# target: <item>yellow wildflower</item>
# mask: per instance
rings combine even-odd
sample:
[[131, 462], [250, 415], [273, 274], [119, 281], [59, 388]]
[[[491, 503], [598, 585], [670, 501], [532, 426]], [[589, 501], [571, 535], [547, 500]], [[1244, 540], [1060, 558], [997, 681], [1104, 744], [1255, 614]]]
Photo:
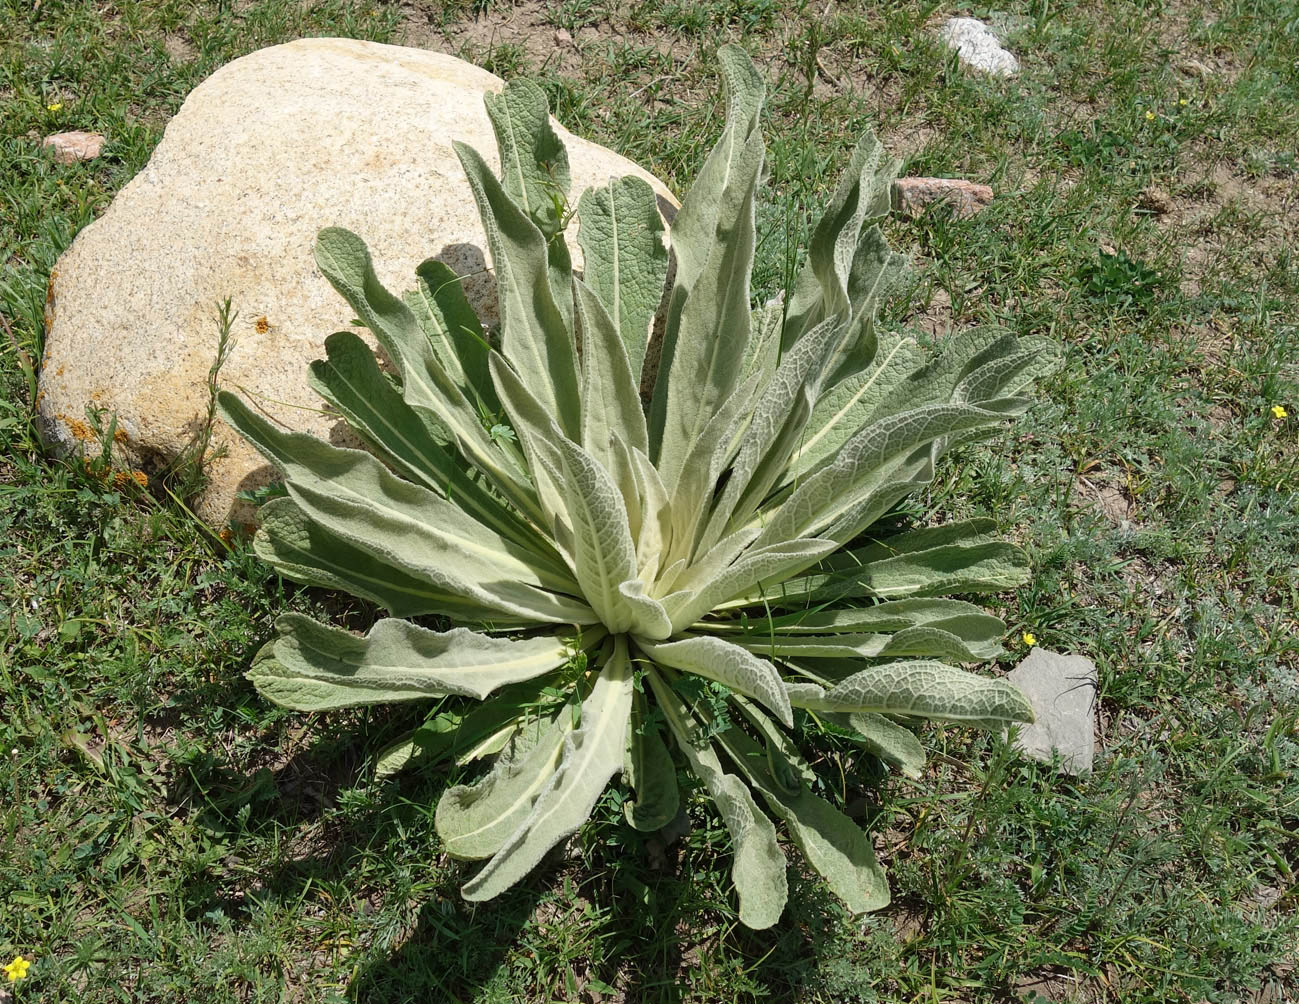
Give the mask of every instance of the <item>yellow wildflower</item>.
[[1035, 635], [1031, 632], [1025, 631], [1022, 636], [1022, 640], [1026, 646], [1031, 647], [1035, 646], [1037, 642]]
[[1189, 102], [1187, 98], [1181, 98], [1178, 102], [1179, 107], [1184, 107], [1188, 106]]
[[4, 972], [8, 978], [9, 982], [16, 982], [25, 978], [32, 964], [31, 962], [21, 956], [16, 956], [13, 961], [2, 967]]
[[47, 105], [47, 111], [52, 112], [57, 112], [61, 110], [63, 106], [61, 102], [56, 102]]
[[1151, 110], [1147, 110], [1145, 113], [1145, 118], [1149, 121], [1153, 121], [1156, 117], [1154, 112]]
[[1275, 405], [1271, 407], [1271, 412], [1274, 418], [1278, 420], [1284, 419], [1288, 417], [1288, 412], [1282, 405]]

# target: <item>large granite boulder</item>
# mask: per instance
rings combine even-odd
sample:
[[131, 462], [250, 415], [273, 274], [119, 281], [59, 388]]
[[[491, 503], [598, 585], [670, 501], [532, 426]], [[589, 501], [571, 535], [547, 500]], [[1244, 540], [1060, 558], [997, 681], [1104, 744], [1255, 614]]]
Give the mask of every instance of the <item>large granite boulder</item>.
[[[207, 411], [207, 377], [217, 351], [217, 304], [228, 297], [238, 312], [233, 349], [220, 375], [221, 386], [244, 392], [285, 425], [339, 441], [344, 431], [306, 384], [307, 367], [331, 332], [349, 327], [353, 314], [315, 267], [312, 251], [318, 230], [338, 225], [358, 232], [370, 246], [381, 279], [396, 293], [413, 287], [415, 266], [434, 255], [464, 276], [468, 296], [488, 323], [496, 318], [494, 281], [484, 270], [485, 241], [469, 186], [451, 147], [454, 139], [469, 143], [495, 163], [495, 143], [482, 95], [503, 88], [500, 78], [453, 57], [421, 50], [343, 39], [305, 39], [252, 53], [221, 68], [188, 96], [144, 170], [118, 194], [105, 214], [80, 233], [51, 276], [39, 411], [46, 440], [59, 449], [79, 449], [89, 437], [87, 407], [117, 418], [116, 456], [133, 467], [156, 471], [187, 448]], [[199, 515], [218, 528], [250, 514], [235, 498], [236, 491], [266, 482], [272, 473], [263, 460], [218, 419], [208, 489], [199, 502]], [[584, 188], [632, 173], [652, 183], [667, 214], [676, 202], [663, 184], [627, 159], [555, 126], [568, 147], [574, 199]], [[568, 234], [576, 268], [582, 263], [574, 225]]]

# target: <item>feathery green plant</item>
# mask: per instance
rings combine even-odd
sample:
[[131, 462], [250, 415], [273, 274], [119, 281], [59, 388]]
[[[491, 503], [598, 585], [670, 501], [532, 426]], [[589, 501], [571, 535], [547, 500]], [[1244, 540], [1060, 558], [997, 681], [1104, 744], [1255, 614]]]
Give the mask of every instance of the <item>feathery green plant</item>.
[[[765, 86], [742, 49], [719, 52], [729, 98], [725, 128], [673, 221], [669, 241], [650, 185], [630, 176], [584, 192], [575, 208], [585, 269], [575, 275], [563, 232], [569, 220], [567, 159], [539, 87], [518, 82], [486, 100], [500, 149], [501, 179], [471, 147], [456, 145], [485, 226], [500, 302], [499, 351], [487, 339], [453, 272], [432, 258], [417, 268], [417, 288], [400, 299], [379, 284], [363, 241], [340, 228], [320, 233], [316, 261], [395, 364], [401, 380], [390, 379], [355, 332], [331, 334], [311, 382], [372, 448], [352, 451], [274, 427], [229, 393], [219, 400], [225, 418], [284, 472], [288, 495], [264, 505], [255, 549], [286, 577], [363, 596], [391, 612], [363, 637], [289, 613], [249, 672], [260, 693], [284, 706], [309, 711], [462, 694], [483, 701], [473, 712], [440, 714], [384, 757], [389, 769], [418, 754], [496, 757], [479, 783], [449, 788], [437, 806], [436, 827], [450, 854], [487, 862], [461, 890], [468, 900], [488, 900], [510, 887], [583, 823], [615, 773], [632, 789], [625, 816], [639, 830], [662, 828], [679, 810], [675, 753], [715, 803], [732, 837], [740, 920], [758, 929], [776, 922], [786, 901], [785, 856], [755, 791], [837, 896], [856, 912], [885, 906], [889, 891], [866, 832], [812, 791], [815, 778], [790, 735], [798, 708], [857, 737], [863, 749], [908, 773], [919, 771], [924, 751], [906, 723], [932, 718], [994, 729], [1033, 716], [1014, 687], [952, 666], [995, 657], [1005, 625], [975, 605], [944, 596], [1013, 588], [1029, 575], [1024, 552], [992, 537], [989, 519], [877, 538], [871, 529], [900, 499], [932, 480], [936, 461], [954, 446], [995, 430], [1028, 407], [1022, 390], [1055, 362], [1049, 343], [987, 328], [956, 337], [930, 362], [911, 338], [877, 328], [877, 304], [904, 268], [879, 231], [896, 168], [870, 134], [861, 141], [811, 240], [807, 261], [786, 299], [753, 309], [750, 298], [757, 191], [765, 152], [758, 125]], [[650, 337], [668, 274], [669, 250], [675, 264], [660, 343]], [[437, 632], [411, 622], [430, 614], [476, 625]]]

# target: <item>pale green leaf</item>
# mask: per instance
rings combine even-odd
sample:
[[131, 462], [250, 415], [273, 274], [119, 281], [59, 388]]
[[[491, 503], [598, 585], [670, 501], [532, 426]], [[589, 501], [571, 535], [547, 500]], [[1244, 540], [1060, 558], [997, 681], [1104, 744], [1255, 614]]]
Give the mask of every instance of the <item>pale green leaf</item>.
[[905, 776], [915, 779], [920, 777], [924, 767], [925, 753], [923, 746], [913, 732], [881, 715], [863, 712], [842, 715], [830, 715], [831, 720], [847, 728], [858, 736], [861, 744], [881, 759], [899, 769]]
[[662, 297], [668, 269], [668, 252], [663, 239], [664, 226], [657, 207], [657, 197], [648, 183], [637, 177], [612, 178], [604, 187], [587, 189], [577, 205], [580, 224], [578, 239], [584, 256], [584, 280], [603, 304], [623, 342], [631, 371], [635, 375], [637, 393], [652, 322]]
[[729, 530], [744, 524], [774, 486], [780, 481], [797, 446], [819, 395], [826, 362], [848, 329], [834, 320], [828, 320], [814, 328], [784, 355], [757, 405], [720, 497], [715, 504], [699, 546], [706, 548], [719, 539]]
[[957, 721], [1032, 722], [1034, 714], [1026, 699], [1014, 686], [1002, 680], [987, 678], [935, 662], [926, 660], [895, 662], [864, 668], [818, 695], [808, 688], [816, 685], [798, 684], [789, 695], [791, 703], [814, 710], [875, 713]]
[[650, 638], [665, 638], [670, 631], [670, 622], [660, 603], [646, 595], [637, 574], [635, 547], [629, 532], [625, 506], [618, 490], [607, 471], [576, 444], [560, 437], [555, 444], [558, 448], [563, 475], [561, 487], [567, 510], [572, 520], [576, 573], [583, 595], [611, 632], [620, 633], [633, 630]]
[[328, 360], [317, 360], [311, 364], [312, 385], [345, 415], [349, 425], [380, 451], [391, 466], [449, 499], [481, 523], [534, 553], [538, 561], [557, 571], [563, 566], [551, 547], [507, 506], [466, 473], [462, 460], [439, 442], [419, 414], [403, 400], [400, 393], [382, 373], [372, 352], [359, 337], [350, 332], [337, 332], [325, 340]]
[[316, 246], [316, 261], [325, 275], [376, 337], [401, 372], [403, 397], [419, 414], [425, 412], [452, 437], [461, 453], [475, 464], [521, 512], [537, 515], [536, 498], [486, 434], [477, 410], [441, 364], [409, 306], [383, 288], [374, 271], [368, 249], [358, 236], [341, 228], [329, 228], [320, 232]]
[[1005, 634], [1005, 625], [1000, 619], [985, 613], [980, 607], [965, 601], [934, 598], [915, 598], [885, 602], [857, 608], [828, 610], [810, 609], [774, 617], [749, 618], [744, 621], [709, 621], [709, 632], [752, 632], [762, 636], [775, 632], [783, 634], [809, 634], [890, 632], [926, 624], [943, 628], [972, 643], [995, 642]]
[[435, 258], [429, 258], [416, 268], [417, 287], [403, 297], [428, 337], [443, 368], [471, 399], [477, 401], [484, 415], [491, 415], [500, 409], [487, 367], [489, 348], [480, 320], [466, 297], [460, 278], [449, 266]]
[[738, 894], [740, 919], [749, 928], [764, 929], [776, 923], [783, 911], [787, 898], [786, 861], [777, 841], [774, 825], [759, 809], [745, 784], [737, 776], [726, 773], [711, 745], [696, 745], [690, 716], [680, 699], [655, 670], [646, 675], [680, 749], [714, 801], [731, 837], [733, 848], [732, 880]]
[[[291, 498], [278, 498], [261, 507], [258, 514], [261, 524], [254, 540], [254, 552], [284, 576], [298, 582], [347, 592], [382, 606], [395, 616], [408, 617], [434, 613], [474, 620], [500, 616], [497, 612], [438, 589], [430, 583], [403, 573], [313, 523]], [[532, 624], [530, 616], [511, 621], [505, 618], [504, 626]]]
[[673, 220], [671, 243], [677, 269], [669, 298], [659, 371], [650, 414], [651, 456], [671, 494], [684, 467], [686, 454], [739, 382], [748, 347], [750, 326], [749, 284], [754, 248], [754, 195], [765, 152], [757, 121], [766, 90], [762, 80], [745, 54], [732, 46], [718, 50], [728, 95], [727, 124]]
[[551, 125], [547, 97], [537, 83], [527, 80], [510, 81], [501, 93], [485, 92], [484, 103], [496, 137], [501, 163], [503, 189], [549, 239], [563, 229], [563, 207], [571, 183], [566, 149]]
[[418, 627], [403, 619], [379, 620], [364, 637], [325, 625], [298, 614], [285, 614], [276, 622], [275, 672], [255, 667], [249, 676], [262, 695], [283, 706], [310, 711], [458, 694], [482, 699], [499, 687], [540, 676], [565, 663], [572, 653], [571, 641], [552, 635], [516, 641], [482, 635], [460, 627], [442, 633]]
[[802, 483], [772, 516], [759, 540], [760, 545], [783, 539], [814, 535], [829, 526], [889, 477], [890, 469], [918, 447], [953, 432], [999, 424], [1004, 419], [1000, 415], [967, 405], [931, 405], [881, 419], [854, 435], [828, 465]]
[[809, 241], [808, 258], [796, 282], [787, 313], [782, 345], [786, 351], [816, 325], [828, 317], [848, 318], [855, 307], [860, 310], [866, 297], [858, 290], [855, 303], [849, 299], [849, 282], [866, 221], [886, 216], [890, 208], [892, 182], [901, 161], [886, 159], [881, 144], [869, 131], [858, 142], [841, 179]]
[[785, 821], [790, 836], [808, 861], [826, 880], [832, 892], [856, 913], [878, 910], [888, 905], [890, 898], [886, 877], [876, 858], [869, 836], [853, 821], [802, 785], [794, 794], [784, 789], [772, 774], [757, 744], [739, 729], [729, 729], [719, 735], [718, 740], [730, 757], [762, 795], [771, 809]]
[[816, 402], [811, 416], [804, 429], [804, 435], [790, 460], [789, 474], [792, 478], [804, 475], [832, 455], [867, 423], [882, 400], [920, 364], [924, 356], [914, 339], [894, 334], [881, 334], [869, 364], [864, 369], [829, 388]]
[[607, 783], [623, 762], [632, 701], [632, 670], [624, 637], [616, 638], [613, 653], [600, 672], [589, 696], [583, 701], [581, 727], [565, 737], [560, 765], [529, 813], [490, 860], [461, 890], [466, 900], [481, 901], [495, 897], [527, 874], [552, 847], [575, 831], [586, 820]]
[[[474, 194], [486, 233], [498, 292], [501, 326], [501, 350], [532, 395], [544, 406], [567, 436], [578, 439], [581, 431], [580, 397], [581, 389], [574, 336], [557, 301], [547, 257], [547, 239], [534, 223], [506, 194], [482, 158], [473, 149], [458, 141], [454, 146]], [[566, 283], [562, 296], [571, 296]]]
[[649, 658], [662, 665], [699, 675], [718, 682], [742, 694], [753, 697], [769, 708], [788, 726], [792, 726], [792, 714], [782, 681], [774, 665], [722, 639], [705, 636], [697, 636], [666, 643], [654, 643], [638, 637], [637, 643]]
[[675, 766], [657, 725], [648, 717], [645, 697], [637, 691], [634, 695], [632, 716], [624, 768], [625, 780], [635, 793], [635, 798], [624, 802], [624, 815], [633, 828], [643, 831], [655, 831], [667, 825], [678, 814], [679, 796]]
[[639, 394], [639, 380], [634, 376], [623, 341], [613, 321], [593, 291], [580, 280], [573, 279], [574, 297], [581, 336], [584, 398], [581, 441], [588, 453], [609, 470], [614, 469], [612, 437], [616, 434], [627, 446], [644, 452], [648, 450], [647, 431]]
[[312, 521], [373, 557], [444, 591], [510, 617], [527, 617], [539, 622], [591, 623], [596, 619], [587, 606], [573, 597], [549, 590], [576, 589], [575, 583], [533, 563], [528, 553], [469, 517], [453, 504], [424, 488], [397, 478], [368, 453], [335, 448], [302, 433], [284, 433], [248, 409], [234, 396], [224, 392], [218, 398], [224, 418], [286, 473], [289, 494]]
[[474, 860], [488, 858], [495, 854], [530, 814], [538, 798], [554, 776], [562, 755], [565, 739], [572, 730], [572, 715], [566, 707], [551, 719], [538, 718], [513, 729], [490, 771], [474, 785], [459, 785], [449, 788], [439, 800], [435, 815], [437, 832], [447, 851], [455, 858]]
[[837, 547], [836, 542], [814, 539], [801, 539], [748, 550], [733, 563], [707, 580], [697, 580], [696, 587], [686, 594], [677, 593], [665, 598], [664, 604], [670, 615], [674, 630], [679, 631], [694, 623], [721, 604], [737, 596], [747, 595], [767, 581], [778, 583], [814, 564]]
[[950, 632], [931, 626], [908, 627], [894, 634], [834, 634], [822, 636], [774, 633], [764, 636], [757, 632], [732, 639], [750, 651], [769, 658], [858, 658], [929, 657], [970, 662], [995, 658], [1001, 650], [998, 644], [970, 644]]

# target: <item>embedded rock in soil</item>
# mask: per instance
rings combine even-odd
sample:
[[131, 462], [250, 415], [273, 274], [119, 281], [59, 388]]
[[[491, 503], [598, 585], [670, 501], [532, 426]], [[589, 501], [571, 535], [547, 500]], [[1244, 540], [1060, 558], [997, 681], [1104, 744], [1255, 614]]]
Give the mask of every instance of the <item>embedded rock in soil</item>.
[[968, 217], [990, 204], [994, 196], [992, 187], [959, 179], [933, 178], [899, 178], [894, 183], [894, 205], [899, 212], [909, 215], [917, 215], [930, 204], [941, 201], [950, 203], [958, 217]]
[[97, 158], [101, 152], [106, 139], [102, 134], [82, 131], [68, 132], [53, 134], [44, 138], [41, 143], [41, 147], [52, 150], [55, 161], [61, 164], [68, 164]]
[[1006, 678], [1028, 697], [1036, 717], [1035, 724], [1020, 726], [1017, 747], [1032, 758], [1050, 762], [1053, 749], [1060, 753], [1064, 772], [1078, 774], [1091, 772], [1094, 749], [1093, 713], [1097, 683], [1096, 668], [1090, 660], [1081, 656], [1065, 656], [1040, 648], [1035, 648]]
[[969, 68], [997, 76], [1013, 76], [1018, 73], [1019, 63], [1015, 56], [1003, 47], [996, 36], [987, 25], [975, 18], [955, 17], [948, 20], [941, 30], [940, 37], [949, 48], [955, 50], [961, 63]]
[[[459, 59], [427, 51], [345, 39], [305, 39], [255, 52], [221, 68], [188, 96], [144, 170], [120, 191], [104, 215], [82, 231], [51, 273], [39, 410], [43, 434], [54, 447], [74, 451], [94, 440], [86, 410], [117, 418], [115, 457], [128, 466], [155, 471], [182, 453], [201, 427], [208, 403], [207, 379], [217, 351], [217, 304], [229, 297], [238, 313], [230, 356], [220, 375], [220, 386], [243, 393], [285, 426], [348, 443], [342, 422], [319, 411], [322, 402], [307, 385], [307, 364], [322, 356], [325, 336], [350, 327], [354, 314], [314, 265], [313, 248], [318, 230], [335, 225], [356, 231], [369, 244], [380, 279], [398, 295], [414, 286], [416, 265], [433, 255], [464, 276], [466, 292], [486, 323], [496, 320], [495, 283], [485, 270], [485, 238], [470, 189], [450, 144], [461, 139], [496, 164], [496, 145], [482, 95], [503, 88], [501, 79]], [[265, 461], [218, 419], [209, 485], [199, 503], [199, 515], [218, 527], [251, 515], [234, 495], [271, 479]], [[555, 123], [569, 154], [573, 203], [586, 187], [631, 173], [650, 181], [669, 217], [676, 203], [663, 183], [608, 149], [569, 134]], [[577, 269], [582, 263], [574, 224], [566, 234]]]

